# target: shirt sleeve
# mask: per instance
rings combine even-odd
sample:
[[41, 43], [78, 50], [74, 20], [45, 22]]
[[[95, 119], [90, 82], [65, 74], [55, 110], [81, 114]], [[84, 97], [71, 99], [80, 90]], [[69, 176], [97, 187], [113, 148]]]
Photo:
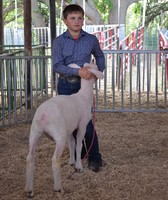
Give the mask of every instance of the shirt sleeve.
[[63, 52], [62, 54], [63, 48], [63, 40], [62, 36], [55, 38], [53, 44], [52, 54], [53, 70], [55, 73], [62, 74], [66, 76], [78, 75], [78, 69], [76, 68], [72, 68], [70, 67], [65, 65], [64, 63]]
[[95, 41], [92, 54], [93, 54], [96, 60], [96, 64], [97, 64], [99, 70], [103, 72], [105, 68], [105, 57], [103, 52], [101, 48], [100, 47], [98, 39], [95, 37]]

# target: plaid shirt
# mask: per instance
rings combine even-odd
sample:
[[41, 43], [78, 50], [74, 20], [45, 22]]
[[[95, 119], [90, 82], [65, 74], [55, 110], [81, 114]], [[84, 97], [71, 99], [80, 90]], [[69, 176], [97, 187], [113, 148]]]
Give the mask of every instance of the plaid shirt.
[[105, 60], [104, 55], [99, 45], [98, 39], [93, 35], [81, 30], [79, 37], [77, 40], [73, 39], [68, 30], [62, 34], [54, 39], [52, 56], [53, 64], [53, 68], [54, 72], [61, 74], [64, 74], [65, 76], [78, 75], [78, 69], [75, 69], [67, 66], [72, 63], [74, 63], [81, 67], [86, 63], [90, 63], [93, 54], [96, 60], [96, 63], [100, 71], [103, 71], [105, 68]]

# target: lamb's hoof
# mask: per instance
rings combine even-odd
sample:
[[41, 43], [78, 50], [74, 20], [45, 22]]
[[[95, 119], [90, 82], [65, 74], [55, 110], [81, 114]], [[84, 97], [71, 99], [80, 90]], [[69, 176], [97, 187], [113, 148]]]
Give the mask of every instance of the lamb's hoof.
[[73, 166], [75, 165], [75, 162], [70, 162], [69, 160], [68, 165]]
[[29, 198], [33, 198], [34, 196], [34, 192], [32, 191], [28, 191], [30, 192], [26, 192], [27, 197]]
[[55, 193], [59, 193], [63, 194], [64, 192], [63, 188], [59, 189], [55, 189], [55, 191], [54, 189]]
[[55, 190], [55, 192], [61, 193], [62, 192], [60, 188], [59, 190]]
[[75, 171], [78, 173], [82, 173], [83, 171], [83, 169], [79, 169], [75, 168]]

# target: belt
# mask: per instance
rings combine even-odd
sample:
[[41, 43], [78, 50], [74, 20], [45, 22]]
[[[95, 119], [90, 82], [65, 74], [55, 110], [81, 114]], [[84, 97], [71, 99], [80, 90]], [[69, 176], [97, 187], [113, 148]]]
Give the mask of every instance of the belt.
[[65, 80], [67, 80], [67, 82], [72, 83], [78, 83], [76, 82], [80, 81], [80, 77], [78, 76], [70, 76], [66, 77], [62, 74], [60, 74], [59, 78]]

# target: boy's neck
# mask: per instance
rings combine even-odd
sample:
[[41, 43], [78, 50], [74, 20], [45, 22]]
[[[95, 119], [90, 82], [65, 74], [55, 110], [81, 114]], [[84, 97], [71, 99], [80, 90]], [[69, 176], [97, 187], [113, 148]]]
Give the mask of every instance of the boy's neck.
[[80, 31], [78, 32], [71, 31], [69, 30], [71, 36], [75, 39], [77, 39], [79, 37], [80, 33]]

